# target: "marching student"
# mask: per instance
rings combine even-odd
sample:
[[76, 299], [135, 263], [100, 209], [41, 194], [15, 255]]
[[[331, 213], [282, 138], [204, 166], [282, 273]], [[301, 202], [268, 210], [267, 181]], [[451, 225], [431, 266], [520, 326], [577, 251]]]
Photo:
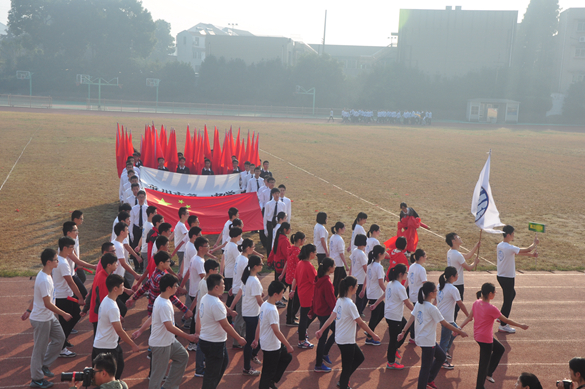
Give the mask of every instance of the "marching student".
[[[467, 317], [469, 315], [466, 308], [461, 299], [458, 289], [454, 286], [454, 282], [458, 279], [458, 274], [456, 268], [448, 266], [439, 278], [439, 291], [437, 297], [437, 307], [447, 322], [453, 326], [458, 327], [455, 321], [454, 316], [455, 307], [458, 305], [463, 312]], [[452, 359], [452, 355], [448, 353], [453, 343], [454, 337], [451, 331], [444, 327], [441, 327], [441, 335], [440, 346], [445, 353], [447, 359]], [[451, 371], [454, 367], [449, 361], [445, 361], [442, 367]]]
[[449, 324], [443, 317], [433, 302], [437, 295], [437, 290], [435, 284], [431, 282], [425, 282], [418, 292], [418, 298], [410, 317], [402, 332], [398, 336], [398, 340], [402, 340], [409, 328], [414, 323], [416, 330], [416, 344], [422, 349], [421, 362], [421, 366], [418, 379], [417, 389], [438, 388], [433, 382], [446, 358], [445, 353], [436, 342], [436, 326], [438, 323], [463, 337], [469, 336], [464, 331]]
[[[537, 251], [531, 252], [536, 249], [539, 241], [536, 235], [533, 242], [528, 248], [522, 248], [514, 246], [510, 244], [514, 239], [514, 233], [515, 229], [510, 224], [503, 227], [503, 235], [504, 239], [497, 247], [497, 279], [502, 289], [503, 297], [503, 302], [501, 310], [503, 316], [509, 317], [511, 310], [513, 301], [516, 295], [515, 288], [515, 255], [538, 257]], [[511, 333], [515, 333], [515, 329], [506, 324], [502, 325], [500, 322], [499, 332]]]
[[263, 167], [260, 176], [265, 179], [268, 177], [272, 177], [273, 176], [272, 172], [269, 171], [269, 161], [265, 160], [263, 163]]
[[[427, 280], [426, 269], [422, 266], [426, 261], [427, 257], [425, 252], [421, 249], [417, 249], [411, 256], [410, 259], [411, 265], [408, 272], [408, 288], [410, 301], [415, 305], [418, 300], [419, 290]], [[409, 344], [415, 344], [415, 335], [416, 325], [411, 328]]]
[[201, 300], [198, 312], [197, 327], [197, 332], [199, 336], [198, 350], [200, 347], [205, 357], [206, 363], [205, 372], [202, 385], [202, 389], [212, 389], [217, 388], [229, 362], [229, 358], [226, 347], [226, 342], [228, 334], [237, 340], [242, 346], [246, 346], [246, 340], [237, 334], [233, 327], [227, 322], [227, 310], [225, 305], [220, 299], [224, 292], [225, 286], [222, 275], [217, 274], [210, 274], [206, 280], [208, 292]]
[[[238, 250], [240, 253], [236, 259], [234, 270], [233, 286], [228, 293], [229, 296], [235, 296], [239, 293], [243, 286], [242, 281], [242, 276], [244, 271], [248, 266], [248, 259], [255, 251], [255, 247], [254, 242], [250, 239], [247, 238], [243, 240], [242, 244], [238, 246]], [[237, 315], [233, 321], [233, 327], [239, 335], [244, 337], [246, 333], [245, 330], [245, 322], [242, 315], [242, 299], [239, 299], [235, 305], [235, 310]], [[232, 348], [242, 348], [234, 339]]]
[[115, 240], [116, 236], [114, 230], [115, 225], [122, 220], [119, 219], [122, 213], [122, 212], [127, 213], [129, 218], [130, 213], [132, 209], [132, 205], [131, 205], [127, 203], [122, 203], [118, 208], [118, 214], [112, 225], [112, 230], [111, 237], [110, 241], [111, 241]]
[[129, 179], [130, 177], [135, 175], [134, 169], [132, 165], [132, 163], [127, 162], [126, 167], [122, 172], [120, 176], [119, 193], [119, 197], [120, 203], [123, 203], [124, 201], [125, 196], [125, 192], [129, 183]]
[[189, 216], [189, 211], [187, 207], [180, 207], [178, 211], [179, 220], [175, 226], [174, 231], [174, 242], [175, 250], [179, 259], [179, 266], [181, 266], [184, 259], [185, 249], [185, 238], [189, 232], [185, 224]]
[[[238, 227], [234, 227], [229, 230], [230, 241], [226, 244], [223, 257], [222, 256], [220, 271], [224, 273], [225, 278], [224, 279], [225, 286], [228, 290], [232, 289], [234, 273], [236, 261], [241, 252], [238, 249], [238, 243], [241, 239], [242, 235], [242, 229]], [[231, 306], [234, 299], [234, 295], [228, 295], [226, 305]]]
[[329, 248], [331, 257], [334, 261], [336, 266], [334, 274], [334, 279], [333, 283], [334, 287], [335, 295], [337, 295], [339, 282], [348, 275], [347, 274], [346, 269], [351, 271], [345, 258], [345, 243], [341, 235], [345, 233], [345, 227], [344, 223], [338, 221], [331, 229], [332, 235], [329, 242]]
[[350, 255], [351, 265], [350, 274], [356, 278], [358, 282], [358, 289], [356, 295], [356, 305], [359, 313], [363, 316], [363, 311], [367, 303], [366, 289], [367, 287], [367, 280], [366, 276], [367, 272], [368, 257], [364, 251], [367, 241], [365, 234], [359, 234], [355, 236], [353, 243], [355, 247]]
[[352, 225], [352, 236], [350, 245], [347, 249], [347, 252], [352, 253], [356, 246], [354, 242], [357, 235], [361, 234], [366, 236], [366, 232], [363, 226], [367, 221], [367, 216], [364, 212], [360, 212], [357, 216]]
[[81, 267], [76, 272], [76, 266], [82, 267], [88, 269], [96, 269], [97, 265], [90, 264], [80, 259], [79, 258], [78, 233], [78, 227], [75, 222], [71, 221], [63, 223], [63, 235], [74, 240], [75, 244], [73, 251], [66, 258], [72, 270], [72, 276], [74, 281], [84, 298], [87, 296], [87, 290], [79, 274], [80, 272], [85, 280], [85, 276]]
[[246, 190], [247, 193], [253, 192], [257, 193], [261, 209], [263, 208], [262, 203], [260, 200], [260, 189], [265, 186], [264, 185], [264, 180], [260, 175], [260, 169], [259, 167], [255, 167], [253, 171], [253, 175], [249, 178], [247, 183]]
[[493, 335], [493, 325], [495, 320], [499, 319], [501, 323], [510, 324], [521, 328], [526, 331], [529, 327], [527, 325], [515, 322], [504, 315], [494, 306], [490, 302], [495, 298], [496, 288], [492, 283], [484, 283], [480, 291], [476, 293], [477, 300], [473, 304], [468, 316], [461, 325], [462, 330], [469, 322], [473, 320], [474, 335], [474, 340], [479, 344], [480, 350], [479, 364], [476, 385], [476, 389], [483, 389], [486, 378], [489, 382], [494, 383], [493, 374], [498, 365], [501, 358], [505, 351], [504, 347]]
[[[470, 259], [476, 253], [480, 246], [480, 241], [475, 245], [470, 252], [464, 254], [459, 251], [459, 249], [463, 242], [461, 238], [455, 233], [453, 232], [446, 235], [446, 242], [450, 247], [447, 253], [447, 266], [451, 266], [455, 268], [458, 275], [457, 280], [452, 284], [458, 289], [460, 296], [462, 302], [464, 298], [464, 270], [472, 271], [476, 269], [479, 262], [479, 255], [470, 266], [466, 261]], [[455, 306], [454, 321], [456, 321], [459, 309], [459, 305]]]
[[[384, 246], [376, 245], [368, 254], [367, 279], [367, 296], [369, 304], [372, 305], [376, 303], [379, 298], [383, 297], [386, 289], [384, 282], [384, 278], [385, 276], [383, 267], [380, 262], [386, 254]], [[384, 316], [384, 302], [380, 302], [377, 308], [372, 311], [369, 323], [369, 328], [374, 332], [377, 326]], [[371, 337], [367, 336], [365, 343], [367, 345], [379, 346], [380, 342], [375, 341]]]
[[374, 246], [379, 245], [381, 244], [377, 238], [378, 238], [381, 232], [380, 227], [376, 224], [372, 224], [369, 229], [366, 235], [367, 237], [367, 242], [366, 246], [365, 251], [368, 255], [371, 250], [372, 250]]
[[[119, 263], [119, 265], [114, 274], [118, 274], [126, 279], [125, 287], [131, 288], [132, 284], [129, 279], [124, 276], [127, 271], [134, 279], [139, 279], [140, 277], [130, 266], [127, 261], [128, 257], [128, 252], [125, 247], [127, 245], [128, 231], [128, 225], [121, 220], [115, 227], [116, 240], [112, 241], [114, 245]], [[122, 295], [121, 297], [123, 301], [127, 301], [127, 295]]]
[[316, 248], [317, 252], [318, 263], [320, 264], [324, 258], [329, 256], [329, 253], [327, 245], [328, 232], [324, 225], [327, 223], [327, 214], [324, 212], [318, 212], [316, 218], [316, 223], [314, 227], [313, 236], [313, 243]]
[[264, 182], [264, 186], [260, 188], [258, 196], [259, 196], [260, 204], [261, 209], [265, 209], [266, 203], [271, 200], [272, 196], [272, 189], [274, 189], [275, 181], [276, 180], [272, 177], [270, 176], [265, 178]]
[[52, 249], [45, 249], [40, 256], [43, 267], [38, 273], [35, 280], [33, 301], [20, 319], [24, 320], [29, 319], [33, 330], [34, 343], [31, 358], [30, 366], [31, 380], [30, 387], [43, 388], [49, 388], [53, 386], [52, 382], [47, 381], [44, 376], [51, 378], [55, 375], [50, 371], [50, 367], [59, 356], [66, 338], [63, 329], [55, 315], [67, 322], [72, 319], [72, 315], [57, 307], [54, 303], [54, 285], [51, 273], [59, 264], [57, 253]]
[[[284, 203], [279, 200], [280, 191], [276, 188], [271, 188], [270, 193], [272, 199], [265, 204], [263, 217], [264, 233], [264, 246], [269, 253], [272, 248], [273, 234], [274, 229], [277, 224], [277, 219], [279, 212], [286, 212], [286, 207]], [[273, 179], [271, 176], [268, 183], [273, 185]]]
[[[181, 281], [181, 288], [186, 288], [186, 290], [190, 291], [190, 267], [192, 259], [197, 255], [197, 251], [194, 245], [195, 241], [201, 234], [201, 229], [198, 227], [191, 227], [187, 236], [189, 239], [185, 246], [185, 251], [184, 258], [183, 262], [179, 268], [178, 277]], [[191, 293], [188, 293], [185, 301], [185, 305], [189, 306], [193, 300]], [[201, 270], [203, 265], [201, 264]]]
[[[177, 292], [178, 284], [178, 279], [174, 276], [170, 274], [165, 274], [160, 280], [160, 294], [154, 302], [152, 314], [152, 323], [151, 332], [148, 343], [152, 351], [149, 389], [160, 389], [164, 378], [166, 389], [177, 389], [181, 381], [189, 359], [188, 353], [184, 347], [176, 338], [177, 335], [191, 342], [197, 341], [197, 334], [187, 334], [175, 326], [174, 311], [170, 299]], [[167, 371], [169, 359], [172, 361], [165, 380], [164, 375]]]
[[[146, 198], [146, 194], [143, 190], [137, 191], [138, 204], [133, 206], [130, 214], [131, 238], [131, 245], [135, 250], [137, 252], [142, 249], [141, 242], [144, 226], [148, 219], [148, 206], [145, 202]], [[141, 253], [142, 262], [134, 261], [135, 269], [141, 272], [145, 261]], [[156, 212], [156, 207], [153, 208]]]
[[133, 153], [134, 161], [135, 161], [134, 165], [139, 168], [143, 166], [143, 164], [141, 160], [141, 153], [139, 152], [135, 152]]
[[68, 321], [60, 314], [59, 321], [65, 335], [65, 341], [62, 346], [62, 350], [58, 357], [75, 357], [76, 353], [69, 351], [66, 346], [68, 337], [72, 330], [80, 319], [80, 305], [84, 305], [83, 297], [79, 289], [73, 279], [74, 270], [67, 259], [74, 249], [75, 241], [69, 237], [61, 237], [59, 240], [59, 248], [58, 263], [56, 267], [52, 269], [52, 274], [54, 285], [54, 290], [55, 304], [58, 308], [72, 316]]
[[387, 369], [398, 370], [403, 370], [405, 366], [395, 361], [402, 358], [397, 350], [401, 347], [404, 342], [405, 338], [398, 340], [398, 335], [400, 334], [407, 322], [403, 315], [404, 309], [404, 305], [411, 311], [415, 308], [408, 298], [407, 290], [401, 283], [407, 278], [407, 267], [400, 262], [391, 268], [387, 276], [388, 282], [386, 289], [385, 294], [379, 298], [377, 302], [370, 307], [372, 311], [376, 309], [378, 304], [385, 300], [384, 316], [388, 325], [389, 337], [389, 341], [387, 353]]
[[[74, 210], [71, 215], [71, 221], [76, 224], [78, 231], [84, 220], [83, 212], [79, 210]], [[84, 270], [76, 265], [76, 274], [82, 285], [86, 280], [86, 276]], [[80, 259], [79, 231], [74, 239], [76, 243], [75, 242], [74, 253], [77, 258]]]
[[[298, 294], [292, 293], [293, 290], [292, 285], [296, 276], [296, 270], [299, 260], [299, 256], [301, 248], [306, 243], [306, 237], [304, 233], [299, 231], [292, 235], [291, 236], [290, 241], [292, 244], [289, 251], [285, 267], [282, 272], [285, 276], [286, 285], [291, 285], [287, 307], [286, 320], [286, 326], [298, 326], [298, 323], [295, 319], [297, 312], [300, 308], [300, 304]], [[279, 277], [280, 282], [282, 276]]]
[[[330, 275], [334, 273], [335, 269], [335, 262], [330, 258], [325, 258], [319, 267], [317, 274], [318, 279], [316, 283], [313, 301], [312, 314], [316, 315], [319, 321], [321, 327], [329, 318], [335, 306], [337, 301]], [[335, 321], [333, 321], [329, 327], [325, 328], [322, 335], [319, 339], [316, 352], [316, 359], [314, 372], [325, 373], [331, 372], [331, 369], [322, 362], [332, 365], [332, 363], [329, 357], [329, 352], [335, 340]], [[331, 335], [327, 338], [329, 330], [331, 330]]]
[[287, 197], [285, 196], [286, 192], [286, 186], [283, 184], [281, 184], [277, 187], [280, 191], [280, 201], [284, 202], [286, 206], [286, 210], [285, 210], [287, 217], [286, 221], [290, 224], [292, 216], [291, 215], [292, 211], [291, 206], [292, 205], [291, 200]]
[[150, 231], [154, 226], [152, 221], [153, 217], [157, 215], [157, 208], [153, 205], [146, 207], [146, 220], [143, 224], [143, 228], [141, 234], [141, 238], [135, 250], [136, 251], [140, 247], [140, 255], [143, 261], [141, 265], [142, 267], [142, 273], [144, 270], [144, 264], [148, 264], [148, 247], [147, 236]]
[[292, 360], [292, 353], [294, 350], [286, 338], [280, 330], [280, 323], [278, 310], [274, 304], [281, 300], [285, 290], [285, 286], [280, 282], [275, 280], [271, 282], [268, 288], [268, 299], [262, 305], [260, 312], [260, 317], [256, 332], [255, 338], [252, 344], [253, 348], [261, 346], [264, 357], [264, 364], [260, 378], [259, 389], [264, 389], [275, 388], [277, 382], [279, 382], [287, 367]]
[[[277, 214], [276, 221], [277, 219], [276, 224], [273, 229], [272, 235], [271, 250], [273, 251], [274, 246], [276, 237], [276, 235], [283, 222], [286, 222], [287, 216], [285, 212], [280, 212]], [[279, 271], [279, 273], [282, 272], [282, 267]], [[283, 265], [284, 267], [284, 262]]]
[[[289, 222], [282, 222], [279, 228], [276, 232], [272, 252], [272, 264], [275, 270], [275, 280], [282, 281], [287, 265], [289, 253], [291, 249], [291, 244], [287, 235], [291, 233], [291, 228]], [[278, 308], [283, 308], [286, 306], [281, 302], [282, 306], [278, 306]], [[287, 285], [285, 279], [285, 287]]]
[[166, 171], [170, 171], [169, 170], [165, 165], [165, 159], [163, 157], [159, 157], [157, 160], [158, 164], [158, 170]]
[[258, 272], [262, 271], [262, 260], [257, 256], [249, 256], [248, 266], [244, 269], [241, 280], [243, 285], [234, 299], [230, 307], [231, 311], [235, 309], [235, 304], [242, 298], [242, 315], [246, 325], [246, 344], [244, 347], [244, 364], [243, 375], [255, 376], [260, 375], [260, 372], [251, 368], [251, 360], [258, 364], [262, 362], [256, 357], [260, 349], [258, 346], [252, 348], [251, 344], [255, 338], [260, 312], [260, 308], [263, 303], [263, 288], [257, 276]]
[[235, 158], [233, 158], [232, 161], [232, 167], [228, 168], [227, 170], [227, 174], [237, 174], [241, 173], [241, 169], [239, 167], [239, 161]]
[[[234, 220], [239, 219], [239, 210], [234, 207], [230, 207], [228, 211], [228, 219], [225, 223], [221, 235], [217, 239], [213, 247], [214, 251], [220, 244], [224, 245], [230, 241], [229, 231], [233, 224]], [[222, 271], [224, 269], [222, 266]]]
[[[209, 242], [206, 238], [200, 237], [194, 238], [195, 234], [190, 238], [194, 240], [194, 247], [197, 253], [189, 260], [189, 267], [185, 275], [181, 284], [182, 289], [185, 285], [187, 281], [189, 281], [188, 292], [190, 303], [185, 305], [192, 306], [191, 310], [194, 318], [196, 314], [196, 305], [192, 305], [193, 301], [197, 301], [197, 297], [199, 290], [199, 285], [201, 281], [205, 276], [205, 270], [204, 266], [205, 262], [205, 256], [209, 250]], [[191, 334], [195, 333], [195, 323], [192, 319], [189, 326]], [[190, 343], [187, 348], [190, 351], [195, 351], [195, 344]], [[196, 227], [192, 229], [194, 234]]]
[[189, 168], [185, 166], [186, 160], [182, 155], [179, 159], [179, 164], [177, 167], [176, 171], [177, 173], [186, 174], [190, 174], [190, 170]]
[[300, 261], [297, 265], [295, 277], [292, 284], [291, 290], [292, 298], [289, 293], [289, 299], [294, 298], [294, 294], [298, 294], [300, 306], [300, 315], [298, 332], [299, 338], [298, 347], [304, 349], [311, 349], [315, 346], [307, 340], [306, 332], [308, 327], [315, 317], [309, 319], [308, 314], [312, 306], [317, 273], [311, 262], [316, 256], [316, 247], [310, 243], [302, 247], [298, 256]]
[[358, 289], [357, 280], [354, 276], [348, 276], [341, 281], [339, 287], [339, 296], [334, 309], [329, 318], [316, 333], [316, 337], [320, 339], [325, 329], [329, 327], [334, 320], [336, 322], [335, 329], [335, 341], [340, 349], [342, 361], [342, 370], [338, 386], [342, 389], [347, 389], [349, 386], [349, 380], [351, 376], [362, 363], [365, 359], [363, 354], [356, 342], [356, 324], [370, 335], [375, 341], [380, 341], [380, 337], [371, 330], [362, 319], [355, 304], [352, 302], [352, 297]]
[[116, 274], [110, 274], [105, 281], [108, 293], [104, 298], [99, 306], [98, 321], [93, 343], [92, 356], [92, 360], [96, 358], [98, 354], [105, 353], [109, 353], [113, 355], [116, 361], [117, 368], [116, 370], [115, 379], [120, 379], [124, 369], [124, 359], [122, 349], [118, 342], [119, 338], [128, 344], [132, 347], [132, 352], [138, 352], [139, 348], [121, 326], [120, 311], [116, 302], [117, 298], [124, 292], [124, 279], [120, 276]]
[[253, 171], [254, 170], [250, 171], [250, 163], [251, 162], [247, 161], [244, 164], [244, 168], [245, 170], [239, 173], [240, 181], [240, 188], [242, 192], [242, 193], [246, 192], [247, 184], [249, 180], [253, 175]]
[[202, 170], [201, 175], [214, 175], [214, 173], [212, 169], [211, 168], [211, 162], [209, 159], [205, 158], [204, 163], [204, 167]]
[[[86, 300], [84, 312], [86, 308], [89, 310], [89, 322], [92, 324], [95, 336], [97, 329], [99, 314], [99, 308], [102, 301], [107, 296], [109, 292], [107, 288], [106, 281], [107, 277], [115, 272], [118, 266], [118, 260], [115, 255], [115, 250], [114, 253], [106, 253], [100, 258], [101, 269], [96, 274], [94, 278], [91, 290], [88, 296], [89, 301]], [[82, 311], [81, 316], [86, 316]], [[126, 312], [125, 310], [122, 316], [125, 316]], [[113, 244], [110, 243], [111, 247], [113, 248]]]
[[[389, 265], [386, 276], [386, 279], [389, 279], [389, 275], [392, 268], [399, 264], [403, 264], [406, 268], [407, 272], [410, 265], [409, 261], [406, 256], [404, 251], [407, 245], [407, 241], [405, 237], [398, 237], [395, 242], [396, 248], [392, 250], [389, 254]], [[407, 276], [400, 282], [406, 287], [408, 286]]]

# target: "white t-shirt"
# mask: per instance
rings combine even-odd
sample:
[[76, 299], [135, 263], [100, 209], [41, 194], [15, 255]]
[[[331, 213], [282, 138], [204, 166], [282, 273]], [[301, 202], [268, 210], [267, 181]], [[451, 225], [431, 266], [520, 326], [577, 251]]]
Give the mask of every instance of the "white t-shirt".
[[325, 238], [324, 239], [326, 243], [329, 234], [327, 230], [324, 225], [317, 223], [314, 227], [313, 237], [314, 243], [315, 247], [316, 245], [317, 254], [325, 254], [326, 252], [326, 247], [324, 247], [321, 241], [321, 238]]
[[143, 225], [142, 240], [141, 250], [140, 248], [141, 253], [147, 253], [148, 251], [148, 247], [147, 236], [149, 231], [153, 228], [153, 224], [150, 222], [146, 221]]
[[240, 254], [236, 259], [236, 263], [235, 267], [232, 288], [232, 293], [234, 296], [238, 293], [241, 288], [242, 284], [241, 279], [244, 269], [248, 266], [248, 258]]
[[464, 285], [464, 269], [462, 265], [466, 262], [464, 256], [458, 251], [453, 249], [449, 249], [447, 253], [447, 266], [453, 266], [457, 271], [458, 275], [458, 279], [454, 283], [454, 285]]
[[229, 241], [224, 248], [224, 273], [226, 278], [233, 278], [234, 274], [236, 259], [240, 254], [236, 243]]
[[175, 335], [167, 330], [164, 323], [170, 321], [174, 326], [175, 324], [173, 306], [169, 299], [165, 299], [159, 295], [154, 301], [152, 315], [151, 333], [148, 344], [152, 347], [166, 347], [174, 343]]
[[185, 276], [187, 271], [190, 267], [191, 261], [193, 257], [197, 255], [197, 252], [195, 248], [194, 244], [189, 241], [186, 244], [184, 257], [183, 260], [183, 277]]
[[363, 285], [366, 275], [363, 266], [367, 266], [368, 259], [366, 255], [361, 249], [355, 248], [352, 252], [350, 256], [351, 262], [352, 275], [357, 279], [359, 285]]
[[385, 298], [385, 318], [390, 320], [397, 321], [401, 321], [403, 317], [404, 309], [404, 300], [408, 299], [408, 296], [406, 292], [406, 288], [399, 281], [395, 280], [387, 284]]
[[330, 239], [329, 244], [330, 252], [330, 256], [334, 261], [336, 267], [344, 267], [345, 265], [344, 261], [341, 259], [340, 254], [344, 254], [345, 250], [345, 244], [343, 238], [337, 234], [333, 234]]
[[208, 292], [206, 277], [199, 282], [199, 290], [197, 296], [197, 307], [199, 307], [201, 302], [202, 297], [206, 295]]
[[73, 293], [67, 282], [64, 277], [67, 276], [72, 276], [71, 268], [68, 260], [58, 255], [58, 264], [57, 268], [53, 269], [52, 274], [54, 286], [54, 295], [56, 299], [60, 299], [74, 296]]
[[415, 262], [410, 267], [408, 271], [409, 292], [409, 296], [410, 300], [414, 303], [418, 301], [418, 293], [424, 282], [427, 281], [427, 277], [425, 268], [421, 265]]
[[201, 275], [205, 276], [204, 263], [204, 259], [196, 255], [191, 259], [189, 268], [190, 274], [189, 295], [195, 298], [199, 290], [199, 284], [201, 280]]
[[118, 344], [118, 335], [113, 327], [112, 323], [116, 322], [120, 322], [120, 311], [116, 301], [112, 300], [107, 295], [102, 301], [99, 307], [97, 327], [93, 345], [94, 348], [105, 349], [115, 349]]
[[447, 322], [451, 323], [454, 322], [454, 318], [455, 306], [457, 302], [461, 300], [460, 294], [458, 289], [454, 285], [450, 283], [446, 283], [444, 289], [438, 291], [437, 298], [437, 306], [440, 312]]
[[52, 303], [54, 303], [54, 286], [52, 277], [40, 270], [36, 277], [34, 287], [34, 296], [32, 312], [30, 314], [29, 319], [34, 321], [43, 322], [49, 321], [56, 316], [54, 313], [45, 307], [43, 297], [49, 296]]
[[[115, 240], [111, 242], [114, 244], [115, 250], [115, 254], [118, 259], [123, 258], [126, 260], [128, 259], [128, 255], [126, 250], [123, 245], [123, 244]], [[113, 273], [113, 274], [117, 274], [124, 278], [125, 273], [125, 270], [123, 266], [122, 266], [120, 262], [118, 266], [116, 269]]]
[[227, 334], [219, 322], [227, 317], [227, 311], [225, 305], [219, 298], [208, 293], [201, 299], [198, 310], [201, 323], [200, 339], [210, 342], [225, 342], [227, 339]]
[[356, 247], [354, 243], [355, 239], [355, 237], [359, 234], [363, 234], [361, 235], [367, 236], [365, 230], [362, 225], [357, 224], [356, 225], [353, 231], [352, 232], [352, 236], [350, 244], [350, 250], [353, 251]]
[[242, 289], [242, 317], [255, 317], [259, 315], [260, 311], [260, 304], [259, 306], [256, 296], [262, 296], [263, 288], [259, 280], [256, 276], [249, 276], [246, 283]]
[[116, 239], [116, 235], [114, 231], [115, 226], [119, 221], [117, 216], [113, 223], [112, 228], [111, 241], [114, 241]]
[[[176, 225], [174, 231], [174, 246], [177, 247], [184, 239], [186, 234], [187, 236], [189, 231], [188, 232], [187, 228], [183, 222], [179, 221]], [[185, 245], [184, 245], [177, 251], [183, 253], [185, 252]]]
[[422, 304], [416, 303], [412, 312], [414, 317], [415, 333], [415, 338], [416, 344], [420, 347], [434, 347], [436, 344], [436, 340], [437, 324], [444, 319], [438, 308], [431, 303], [426, 301]]
[[365, 252], [369, 255], [370, 251], [372, 251], [375, 245], [380, 245], [380, 243], [377, 238], [369, 237], [371, 238], [367, 238], [367, 240]]
[[372, 262], [367, 269], [367, 281], [366, 292], [367, 298], [372, 300], [376, 300], [384, 294], [384, 290], [379, 286], [379, 280], [384, 280], [385, 275], [383, 266], [378, 262]]
[[360, 316], [356, 306], [350, 298], [343, 297], [338, 299], [334, 308], [334, 312], [336, 313], [336, 318], [335, 341], [338, 345], [349, 344], [356, 344], [356, 324], [355, 320]]
[[230, 241], [231, 237], [230, 239], [229, 233], [230, 229], [229, 227], [233, 224], [233, 221], [229, 220], [224, 224], [224, 226], [222, 230], [222, 244], [223, 244]]
[[275, 305], [266, 301], [262, 305], [260, 311], [260, 344], [263, 351], [275, 351], [281, 349], [281, 343], [276, 336], [271, 326], [275, 323], [280, 329], [279, 320], [279, 314]]
[[497, 275], [501, 277], [515, 278], [515, 255], [520, 252], [520, 248], [512, 245], [506, 242], [502, 242], [497, 245]]

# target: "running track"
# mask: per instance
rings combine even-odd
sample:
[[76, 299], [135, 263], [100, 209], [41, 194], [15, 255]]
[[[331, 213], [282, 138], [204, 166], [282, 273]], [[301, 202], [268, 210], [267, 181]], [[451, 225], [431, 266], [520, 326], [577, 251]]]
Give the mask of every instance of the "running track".
[[[553, 387], [555, 381], [568, 375], [568, 360], [575, 356], [585, 356], [585, 310], [583, 304], [585, 297], [585, 274], [581, 272], [535, 272], [518, 274], [516, 282], [517, 296], [512, 309], [511, 317], [530, 326], [527, 331], [518, 330], [514, 335], [495, 334], [507, 350], [494, 376], [496, 384], [486, 383], [486, 388], [513, 388], [517, 377], [523, 371], [533, 372], [539, 377], [544, 387]], [[29, 362], [32, 349], [32, 329], [28, 321], [24, 322], [19, 318], [32, 298], [34, 281], [27, 278], [13, 278], [0, 280], [0, 295], [4, 303], [0, 307], [0, 389], [26, 387], [30, 382]], [[420, 364], [420, 349], [410, 345], [401, 348], [406, 369], [402, 371], [386, 371], [384, 367], [388, 336], [385, 320], [375, 329], [383, 338], [381, 347], [363, 346], [365, 336], [359, 330], [357, 339], [365, 355], [365, 361], [351, 379], [352, 388], [415, 388]], [[318, 374], [313, 372], [315, 351], [295, 349], [294, 357], [279, 385], [280, 388], [334, 388], [339, 378], [341, 363], [338, 348], [334, 345], [330, 354], [334, 369], [332, 373]], [[474, 388], [479, 350], [472, 337], [464, 339], [458, 337], [454, 343], [453, 352], [455, 369], [450, 371], [441, 370], [435, 382], [439, 388]], [[66, 383], [60, 383], [58, 373], [65, 371], [82, 370], [84, 366], [89, 366], [92, 343], [91, 326], [86, 318], [76, 326], [80, 333], [69, 338], [79, 356], [71, 359], [58, 359], [51, 369], [57, 374], [52, 380], [57, 388], [67, 388]], [[147, 388], [148, 362], [145, 352], [130, 355], [128, 346], [124, 344], [126, 366], [123, 378], [131, 388]], [[229, 348], [230, 363], [220, 387], [257, 388], [260, 378], [241, 376], [243, 352]], [[499, 289], [494, 304], [501, 307], [501, 290], [497, 284], [495, 274], [488, 272], [466, 273], [466, 306], [470, 308], [474, 294], [484, 282], [493, 282]], [[145, 315], [146, 299], [142, 298], [134, 309], [129, 310], [124, 326], [130, 332], [137, 328]], [[190, 361], [184, 376], [183, 387], [201, 387], [201, 378], [194, 378], [195, 354], [190, 352]], [[281, 329], [294, 347], [297, 340], [296, 327], [286, 327], [283, 323]], [[319, 327], [316, 321], [309, 328], [310, 341], [316, 344], [314, 333]], [[146, 349], [148, 340], [146, 333], [139, 340], [140, 346]], [[438, 281], [439, 272], [429, 272], [428, 280]], [[262, 280], [265, 289], [274, 276], [268, 274]], [[285, 321], [283, 309], [281, 309], [281, 324]], [[471, 336], [472, 328], [470, 324], [467, 329]], [[180, 315], [176, 314], [177, 322], [180, 323]], [[461, 314], [458, 321], [463, 321]]]

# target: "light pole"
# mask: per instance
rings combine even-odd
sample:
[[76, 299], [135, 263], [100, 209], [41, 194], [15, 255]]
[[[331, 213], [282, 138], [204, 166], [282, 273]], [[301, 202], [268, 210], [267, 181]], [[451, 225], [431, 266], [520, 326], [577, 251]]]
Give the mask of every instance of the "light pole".
[[[231, 30], [235, 29], [236, 25], [237, 26], [239, 25], [236, 23], [228, 23], [228, 26]], [[233, 35], [233, 31], [232, 31], [228, 34], [230, 35]]]

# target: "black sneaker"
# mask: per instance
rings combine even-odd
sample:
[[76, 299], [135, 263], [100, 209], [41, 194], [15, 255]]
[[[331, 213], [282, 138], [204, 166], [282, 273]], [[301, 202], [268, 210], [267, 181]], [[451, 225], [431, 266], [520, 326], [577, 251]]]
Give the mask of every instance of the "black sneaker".
[[73, 345], [67, 340], [65, 343], [65, 347], [70, 348], [75, 346]]
[[279, 301], [275, 303], [275, 306], [278, 308], [286, 308], [286, 304], [282, 303], [284, 302]]
[[42, 369], [44, 376], [51, 378], [55, 377], [54, 376], [54, 373], [51, 372], [48, 366], [42, 366]]

